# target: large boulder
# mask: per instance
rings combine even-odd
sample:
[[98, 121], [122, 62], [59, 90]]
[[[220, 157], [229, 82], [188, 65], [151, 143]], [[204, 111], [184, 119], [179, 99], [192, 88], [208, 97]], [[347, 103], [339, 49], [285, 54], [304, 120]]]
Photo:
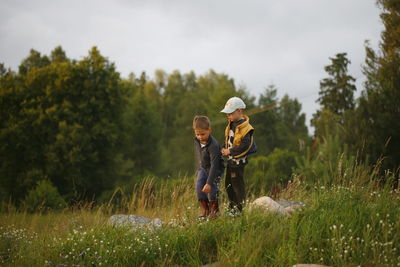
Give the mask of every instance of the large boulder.
[[289, 213], [285, 210], [283, 206], [276, 202], [271, 198], [266, 196], [265, 196], [258, 198], [251, 203], [251, 208], [257, 207], [263, 209], [267, 211], [276, 213], [284, 215], [289, 215]]
[[302, 202], [296, 201], [290, 201], [283, 199], [279, 200], [276, 202], [285, 208], [284, 209], [290, 214], [292, 214], [297, 210], [301, 210], [306, 205]]
[[272, 199], [272, 198], [265, 196], [258, 198], [253, 201], [250, 206], [252, 208], [257, 207], [265, 210], [270, 212], [274, 212], [283, 215], [289, 215], [293, 214], [296, 210], [300, 209], [305, 206], [305, 204], [301, 202], [294, 202], [286, 200], [280, 200], [277, 202]]
[[141, 227], [145, 227], [151, 229], [155, 229], [160, 228], [163, 224], [163, 222], [158, 218], [152, 219], [141, 216], [135, 215], [130, 215], [118, 214], [116, 215], [112, 215], [109, 219], [109, 223], [114, 226], [120, 226], [129, 227], [133, 229], [136, 229]]

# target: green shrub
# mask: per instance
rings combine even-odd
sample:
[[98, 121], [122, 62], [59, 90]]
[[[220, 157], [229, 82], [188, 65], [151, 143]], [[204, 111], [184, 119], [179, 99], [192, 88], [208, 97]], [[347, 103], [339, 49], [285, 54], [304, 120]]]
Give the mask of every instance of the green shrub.
[[[296, 157], [296, 164], [297, 166], [294, 172], [301, 175], [303, 179], [310, 183], [317, 183], [321, 185], [348, 184], [351, 182], [360, 184], [368, 182], [368, 177], [378, 175], [378, 173], [369, 174], [373, 168], [364, 164], [367, 160], [361, 160], [357, 157], [349, 153], [348, 146], [341, 141], [339, 135], [329, 135], [325, 138], [319, 139], [314, 148], [307, 148], [303, 155]], [[379, 169], [379, 163], [375, 168]]]
[[245, 177], [247, 184], [247, 186], [252, 193], [257, 194], [264, 193], [269, 191], [275, 187], [279, 187], [284, 185], [288, 182], [290, 178], [292, 173], [292, 169], [296, 166], [295, 158], [297, 154], [294, 152], [283, 149], [276, 148], [270, 155], [266, 156], [260, 156], [250, 159], [246, 171]]
[[62, 196], [59, 193], [56, 187], [54, 187], [50, 181], [46, 180], [42, 180], [37, 182], [37, 186], [33, 189], [29, 191], [24, 201], [24, 204], [28, 212], [32, 212], [39, 211], [56, 210], [64, 208], [66, 205], [66, 203]]

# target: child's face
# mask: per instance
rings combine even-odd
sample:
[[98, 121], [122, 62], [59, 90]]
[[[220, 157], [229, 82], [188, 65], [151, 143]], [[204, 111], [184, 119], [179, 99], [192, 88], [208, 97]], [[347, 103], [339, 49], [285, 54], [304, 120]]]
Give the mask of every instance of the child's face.
[[230, 122], [236, 122], [241, 119], [243, 118], [243, 111], [240, 109], [238, 109], [233, 112], [234, 113], [227, 114], [227, 117]]
[[211, 129], [203, 129], [197, 128], [194, 130], [196, 138], [198, 139], [201, 144], [206, 144], [208, 141], [211, 131]]

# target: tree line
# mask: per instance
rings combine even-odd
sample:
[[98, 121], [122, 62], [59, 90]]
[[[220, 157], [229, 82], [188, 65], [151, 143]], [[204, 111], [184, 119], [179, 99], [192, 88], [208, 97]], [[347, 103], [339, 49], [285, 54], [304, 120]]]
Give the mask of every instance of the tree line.
[[331, 65], [324, 67], [329, 76], [320, 82], [319, 102], [321, 108], [313, 115], [312, 124], [316, 130], [316, 137], [320, 140], [326, 137], [330, 134], [339, 136], [343, 146], [348, 146], [354, 154], [358, 153], [361, 159], [373, 165], [378, 162], [383, 165], [381, 169], [395, 171], [400, 165], [400, 104], [400, 47], [400, 6], [397, 0], [378, 0], [377, 4], [382, 10], [380, 17], [384, 26], [378, 51], [373, 50], [367, 40], [365, 44], [366, 57], [362, 69], [366, 79], [363, 85], [361, 96], [355, 100], [353, 94], [356, 89], [354, 83], [355, 79], [346, 72], [350, 63], [346, 53], [340, 53], [331, 59]]
[[119, 184], [130, 184], [147, 175], [155, 175], [163, 179], [193, 173], [195, 168], [191, 122], [194, 116], [200, 114], [209, 116], [212, 123], [213, 135], [222, 143], [226, 122], [220, 111], [229, 97], [238, 96], [244, 100], [250, 111], [261, 111], [249, 117], [256, 130], [256, 141], [259, 148], [257, 156], [268, 156], [276, 151], [300, 154], [305, 145], [317, 146], [331, 135], [339, 136], [341, 145], [350, 147], [350, 151], [371, 164], [383, 157], [384, 169], [394, 170], [399, 166], [400, 156], [400, 51], [400, 8], [396, 1], [381, 0], [377, 2], [382, 9], [381, 17], [385, 27], [379, 51], [375, 51], [366, 43], [366, 58], [363, 69], [366, 79], [361, 97], [354, 99], [355, 79], [346, 71], [350, 63], [346, 53], [339, 53], [330, 59], [330, 64], [325, 67], [328, 76], [320, 81], [319, 101], [320, 107], [311, 119], [315, 130], [314, 136], [308, 136], [305, 115], [298, 100], [287, 95], [277, 98], [277, 88], [271, 84], [257, 98], [251, 95], [245, 87], [237, 85], [229, 75], [211, 70], [204, 74], [156, 71], [151, 78], [144, 72], [139, 75], [132, 73], [124, 79], [116, 70], [115, 64], [111, 62], [94, 46], [82, 60], [69, 59], [62, 47], [56, 47], [48, 56], [32, 49], [16, 70], [7, 69], [4, 64], [0, 64], [0, 201], [20, 202], [41, 181], [46, 180], [56, 187], [66, 201], [98, 198], [103, 193]]
[[149, 174], [166, 177], [193, 173], [195, 167], [191, 123], [195, 114], [205, 114], [218, 123], [213, 126], [213, 134], [222, 142], [226, 121], [220, 111], [227, 99], [233, 95], [243, 97], [250, 109], [280, 102], [279, 108], [255, 115], [252, 119], [257, 130], [261, 153], [267, 154], [277, 147], [295, 149], [299, 138], [308, 139], [305, 117], [297, 100], [285, 96], [279, 101], [276, 88], [271, 87], [256, 101], [245, 89], [236, 86], [234, 80], [227, 75], [211, 71], [199, 76], [193, 72], [182, 74], [177, 70], [169, 74], [158, 69], [151, 80], [144, 72], [137, 78], [133, 73], [127, 78], [121, 78], [114, 65], [94, 47], [83, 60], [70, 60], [61, 47], [56, 47], [48, 57], [34, 50], [23, 60], [17, 72], [1, 67], [1, 92], [1, 188], [3, 198], [22, 199], [40, 180], [49, 180], [68, 199], [97, 196], [118, 183], [129, 183], [132, 178]]

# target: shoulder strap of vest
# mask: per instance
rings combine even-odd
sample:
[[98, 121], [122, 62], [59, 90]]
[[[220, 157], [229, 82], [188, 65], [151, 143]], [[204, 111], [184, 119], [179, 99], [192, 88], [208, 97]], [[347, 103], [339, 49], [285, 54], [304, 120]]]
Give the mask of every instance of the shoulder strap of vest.
[[254, 138], [252, 134], [251, 137], [251, 141], [249, 147], [242, 153], [233, 157], [234, 158], [236, 159], [244, 156], [249, 152], [252, 147], [254, 142]]

